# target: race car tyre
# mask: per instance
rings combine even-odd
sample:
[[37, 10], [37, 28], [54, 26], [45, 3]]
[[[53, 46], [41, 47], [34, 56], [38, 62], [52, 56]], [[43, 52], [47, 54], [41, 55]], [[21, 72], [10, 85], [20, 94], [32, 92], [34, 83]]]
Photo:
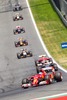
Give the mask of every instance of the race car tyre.
[[25, 30], [23, 30], [23, 33], [25, 33]]
[[22, 10], [23, 10], [22, 7], [19, 7], [19, 11]]
[[52, 62], [53, 63], [52, 57], [51, 59], [50, 57], [49, 62]]
[[36, 69], [37, 73], [39, 73], [39, 70], [37, 66]]
[[53, 64], [55, 71], [58, 71], [58, 67], [57, 64], [53, 63], [55, 64]]
[[[26, 78], [25, 77], [22, 81], [22, 86], [24, 84], [28, 84], [29, 82], [30, 81]], [[29, 87], [23, 87], [25, 89]]]
[[63, 78], [61, 72], [59, 72], [55, 74], [54, 79], [58, 82], [62, 81]]
[[26, 84], [30, 82], [29, 81], [27, 78], [25, 78], [22, 80], [22, 84]]
[[20, 20], [23, 20], [23, 18], [24, 17], [20, 16]]
[[13, 9], [14, 13], [15, 11], [19, 11], [23, 9], [20, 7], [19, 9], [15, 8]]
[[31, 58], [33, 56], [31, 51], [27, 51], [29, 52], [27, 53]]
[[20, 53], [17, 53], [17, 58], [20, 59], [21, 59]]
[[13, 18], [13, 21], [15, 21], [15, 18]]
[[38, 67], [37, 65], [36, 68], [37, 73], [39, 73], [41, 69], [41, 66]]
[[15, 44], [15, 47], [19, 47], [17, 46], [17, 42], [13, 43]]
[[36, 59], [35, 62], [36, 67], [39, 63]]
[[46, 75], [44, 79], [45, 79], [46, 82], [47, 80], [47, 85], [50, 84], [54, 83], [53, 82], [53, 79], [48, 75]]
[[16, 32], [14, 29], [13, 31], [14, 35]]
[[25, 45], [28, 45], [28, 42], [26, 42]]
[[13, 8], [14, 13], [16, 10], [16, 8]]
[[32, 54], [32, 53], [30, 53], [30, 57], [34, 56]]
[[24, 55], [23, 54], [23, 58], [26, 58], [28, 56]]

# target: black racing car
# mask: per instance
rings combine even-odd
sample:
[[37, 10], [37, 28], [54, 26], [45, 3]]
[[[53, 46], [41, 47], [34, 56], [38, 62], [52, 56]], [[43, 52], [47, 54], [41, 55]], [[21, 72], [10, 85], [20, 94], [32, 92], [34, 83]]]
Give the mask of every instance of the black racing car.
[[17, 53], [17, 58], [19, 59], [28, 57], [32, 57], [33, 55], [31, 51], [28, 51], [23, 49], [23, 51], [22, 49], [20, 53]]
[[13, 21], [23, 20], [23, 19], [22, 15], [18, 14], [17, 13], [14, 17], [13, 15]]
[[15, 27], [17, 28], [13, 30], [13, 32], [16, 36], [16, 34], [19, 34], [22, 33], [20, 32], [25, 33], [25, 29], [23, 27], [17, 26]]
[[13, 11], [21, 11], [22, 10], [22, 6], [20, 4], [16, 4], [13, 8]]
[[36, 70], [38, 74], [40, 69], [48, 68], [51, 67], [49, 68], [54, 68], [55, 71], [58, 71], [58, 67], [56, 63], [53, 63], [49, 64], [44, 64], [37, 66], [36, 65]]
[[[52, 67], [52, 65], [56, 72], [57, 70], [58, 72], [58, 67], [56, 63], [53, 62], [52, 58], [47, 57], [43, 55], [40, 55], [38, 60], [35, 60], [36, 69], [39, 69], [39, 67]], [[42, 56], [43, 56], [43, 57], [42, 58]]]
[[15, 47], [25, 46], [29, 45], [28, 44], [27, 40], [21, 40], [17, 42], [15, 42]]

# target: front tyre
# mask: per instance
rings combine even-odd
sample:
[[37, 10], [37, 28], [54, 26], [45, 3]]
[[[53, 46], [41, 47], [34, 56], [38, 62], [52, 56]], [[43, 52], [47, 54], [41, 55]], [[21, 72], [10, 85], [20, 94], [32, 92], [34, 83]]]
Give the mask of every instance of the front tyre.
[[[26, 78], [25, 77], [22, 81], [22, 85], [23, 85], [26, 84], [24, 85], [29, 84], [29, 80]], [[23, 86], [24, 89], [28, 88], [28, 86]]]

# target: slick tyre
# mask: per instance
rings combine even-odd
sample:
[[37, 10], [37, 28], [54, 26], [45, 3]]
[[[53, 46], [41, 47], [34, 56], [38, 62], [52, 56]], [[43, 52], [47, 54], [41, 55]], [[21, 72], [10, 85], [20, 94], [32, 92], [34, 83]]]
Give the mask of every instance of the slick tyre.
[[61, 73], [59, 72], [55, 74], [54, 78], [57, 82], [61, 82], [63, 78]]
[[17, 53], [17, 58], [20, 59], [21, 59], [20, 54], [21, 53]]
[[51, 59], [50, 57], [49, 62], [52, 62], [53, 63], [52, 57]]
[[36, 59], [35, 62], [36, 67], [39, 63]]
[[15, 47], [19, 47], [17, 46], [17, 42], [13, 43], [15, 44]]
[[53, 63], [55, 64], [53, 65], [56, 72], [57, 70], [58, 72], [58, 68], [57, 64]]
[[29, 81], [27, 78], [25, 78], [22, 80], [22, 84], [26, 84], [30, 82]]
[[[22, 86], [24, 84], [28, 84], [29, 82], [30, 81], [26, 78], [25, 77], [22, 81]], [[29, 87], [24, 87], [22, 88], [27, 89]]]
[[47, 81], [47, 85], [50, 84], [54, 83], [53, 82], [53, 79], [48, 75], [45, 76], [45, 81]]

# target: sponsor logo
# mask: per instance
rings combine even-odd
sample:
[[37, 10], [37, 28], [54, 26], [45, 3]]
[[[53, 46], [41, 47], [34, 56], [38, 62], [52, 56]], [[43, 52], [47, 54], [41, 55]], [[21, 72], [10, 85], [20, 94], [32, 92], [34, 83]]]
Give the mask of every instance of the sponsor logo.
[[67, 42], [63, 42], [62, 44], [61, 42], [61, 47], [63, 48], [67, 48]]

